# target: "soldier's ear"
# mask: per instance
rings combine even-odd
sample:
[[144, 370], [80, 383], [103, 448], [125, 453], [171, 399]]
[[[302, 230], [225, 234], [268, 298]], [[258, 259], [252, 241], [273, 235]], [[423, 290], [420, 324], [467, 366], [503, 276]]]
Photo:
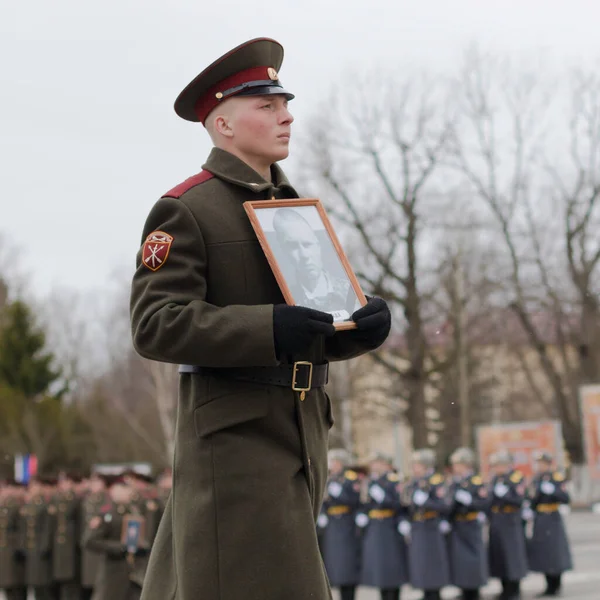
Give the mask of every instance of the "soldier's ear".
[[231, 126], [231, 120], [229, 114], [219, 114], [214, 117], [213, 128], [216, 133], [229, 138], [233, 137], [233, 130]]

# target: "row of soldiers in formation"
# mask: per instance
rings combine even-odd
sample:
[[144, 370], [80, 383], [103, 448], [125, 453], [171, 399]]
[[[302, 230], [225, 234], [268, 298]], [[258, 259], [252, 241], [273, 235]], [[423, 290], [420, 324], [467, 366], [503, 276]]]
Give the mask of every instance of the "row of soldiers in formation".
[[[26, 600], [28, 588], [34, 591], [36, 600], [132, 600], [139, 598], [150, 549], [172, 485], [172, 477], [168, 470], [154, 480], [132, 470], [117, 475], [104, 475], [96, 473], [84, 479], [72, 474], [63, 474], [58, 478], [34, 477], [26, 486], [14, 481], [0, 482], [0, 588], [9, 600]], [[134, 527], [135, 537], [125, 538], [126, 523]]]
[[451, 472], [445, 475], [435, 472], [436, 456], [430, 449], [416, 451], [412, 458], [412, 477], [402, 479], [394, 469], [390, 458], [379, 454], [373, 457], [365, 471], [349, 465], [349, 455], [344, 450], [331, 450], [329, 460], [330, 473], [323, 507], [317, 523], [317, 530], [324, 562], [332, 586], [340, 589], [342, 600], [354, 600], [357, 585], [379, 588], [382, 600], [398, 600], [404, 583], [424, 591], [424, 600], [439, 600], [442, 587], [453, 585], [461, 589], [463, 600], [476, 600], [490, 577], [501, 579], [502, 587], [501, 600], [516, 600], [520, 599], [520, 583], [530, 570], [546, 574], [547, 587], [539, 596], [555, 596], [560, 593], [563, 573], [572, 568], [572, 558], [560, 508], [570, 502], [564, 476], [553, 468], [553, 457], [547, 452], [535, 453], [536, 472], [529, 482], [514, 466], [511, 454], [505, 451], [498, 452], [491, 458], [492, 478], [485, 482], [475, 471], [475, 454], [470, 448], [460, 448], [451, 455]]

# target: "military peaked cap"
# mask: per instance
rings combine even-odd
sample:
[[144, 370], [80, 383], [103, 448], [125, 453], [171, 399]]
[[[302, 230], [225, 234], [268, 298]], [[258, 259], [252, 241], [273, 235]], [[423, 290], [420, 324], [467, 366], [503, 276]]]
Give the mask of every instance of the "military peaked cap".
[[328, 455], [328, 461], [336, 460], [341, 462], [345, 467], [351, 462], [352, 458], [350, 453], [346, 450], [342, 448], [338, 448], [329, 450]]
[[369, 456], [368, 460], [370, 463], [374, 462], [378, 462], [380, 461], [392, 466], [394, 461], [393, 456], [389, 455], [382, 452], [376, 451]]
[[512, 454], [508, 451], [503, 449], [498, 451], [491, 456], [489, 461], [492, 466], [512, 464], [514, 460]]
[[424, 466], [431, 468], [435, 466], [436, 459], [436, 455], [433, 450], [428, 448], [420, 449], [413, 452], [412, 457], [412, 462], [415, 463], [421, 464]]
[[450, 458], [451, 464], [462, 464], [471, 466], [475, 464], [476, 459], [475, 454], [472, 449], [466, 447], [462, 447], [455, 450], [452, 454]]
[[284, 51], [282, 45], [270, 38], [255, 38], [238, 46], [216, 60], [191, 81], [179, 95], [175, 102], [175, 112], [185, 120], [204, 123], [209, 113], [225, 99], [236, 96], [283, 94], [289, 101], [295, 96], [284, 89], [280, 81], [278, 72], [283, 61]]

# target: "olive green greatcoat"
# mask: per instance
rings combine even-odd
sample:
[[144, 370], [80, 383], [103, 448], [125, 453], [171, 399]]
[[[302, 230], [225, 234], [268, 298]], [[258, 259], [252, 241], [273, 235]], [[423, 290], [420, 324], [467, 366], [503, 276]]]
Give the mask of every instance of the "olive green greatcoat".
[[[327, 472], [326, 455], [332, 419], [330, 401], [322, 388], [310, 391], [303, 402], [290, 388], [241, 382], [218, 374], [182, 374], [180, 380], [173, 487], [155, 542], [142, 595], [143, 600], [327, 600], [331, 594], [318, 548], [315, 521], [319, 513]], [[215, 176], [183, 192], [181, 187], [159, 200], [149, 213], [141, 239], [158, 230], [174, 237], [166, 262], [154, 272], [142, 264], [142, 251], [138, 253], [131, 298], [133, 343], [141, 355], [154, 360], [213, 368], [267, 366], [279, 365], [274, 346], [273, 305], [285, 302], [242, 205], [244, 201], [298, 197], [277, 166], [272, 167], [273, 183], [264, 181], [253, 169], [229, 153], [214, 148], [204, 168]], [[353, 339], [353, 332], [342, 332], [327, 340], [319, 337], [305, 356], [285, 357], [283, 361], [309, 360], [316, 364], [355, 356], [367, 350]]]
[[25, 583], [24, 560], [20, 560], [17, 554], [21, 550], [20, 545], [19, 533], [21, 525], [21, 517], [20, 512], [21, 502], [11, 498], [3, 500], [0, 504], [0, 589], [9, 590], [18, 589], [22, 595], [25, 587]]
[[[83, 547], [83, 541], [81, 541], [82, 552], [81, 559], [81, 585], [85, 588], [93, 588], [95, 584], [100, 563], [103, 555]], [[87, 494], [82, 502], [81, 523], [80, 534], [84, 534], [91, 519], [100, 512], [101, 507], [107, 502], [107, 494], [103, 492]]]
[[83, 536], [83, 544], [85, 548], [98, 554], [101, 558], [98, 569], [98, 575], [92, 598], [92, 600], [132, 600], [139, 595], [139, 586], [133, 582], [139, 580], [140, 561], [146, 562], [144, 558], [133, 557], [130, 562], [121, 540], [123, 520], [126, 515], [131, 513], [140, 514], [135, 505], [111, 504], [109, 508], [105, 507], [101, 514], [97, 516], [101, 519], [98, 525], [94, 527], [88, 526]]
[[52, 585], [52, 563], [51, 558], [54, 523], [52, 506], [42, 495], [30, 498], [20, 509], [24, 524], [21, 528], [21, 548], [24, 552], [26, 557], [26, 565], [25, 574], [27, 585], [41, 589], [38, 595], [43, 596], [45, 589]]
[[53, 574], [54, 581], [60, 584], [60, 600], [69, 600], [79, 598], [80, 594], [80, 576], [81, 558], [80, 547], [81, 525], [81, 515], [82, 503], [81, 498], [72, 491], [57, 494], [54, 502], [55, 516], [55, 523], [52, 554]]

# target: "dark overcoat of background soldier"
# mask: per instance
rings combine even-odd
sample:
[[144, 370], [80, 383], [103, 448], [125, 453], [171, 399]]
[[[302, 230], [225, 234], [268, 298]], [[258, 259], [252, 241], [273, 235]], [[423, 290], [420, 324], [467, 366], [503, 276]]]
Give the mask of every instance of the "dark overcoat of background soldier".
[[543, 594], [550, 597], [558, 595], [561, 591], [563, 573], [573, 568], [570, 547], [560, 510], [560, 506], [570, 502], [569, 494], [566, 488], [564, 475], [552, 468], [553, 457], [547, 451], [536, 454], [537, 472], [528, 488], [528, 497], [534, 516], [532, 536], [527, 542], [529, 570], [545, 574], [547, 582], [547, 588]]
[[327, 482], [322, 514], [318, 521], [322, 530], [322, 555], [331, 586], [339, 588], [342, 600], [353, 600], [359, 580], [360, 540], [355, 522], [355, 518], [360, 504], [360, 485], [358, 475], [355, 471], [346, 468], [350, 462], [350, 454], [344, 450], [333, 449], [328, 454], [330, 475]]
[[4, 590], [8, 600], [26, 600], [27, 591], [25, 581], [25, 555], [21, 548], [21, 541], [20, 536], [22, 516], [20, 512], [24, 502], [25, 489], [15, 481], [7, 481], [4, 487], [0, 486], [0, 590]]
[[448, 497], [451, 504], [450, 520], [452, 529], [449, 535], [449, 550], [451, 583], [462, 590], [463, 600], [477, 600], [480, 596], [479, 589], [486, 585], [489, 576], [487, 554], [484, 536], [482, 517], [489, 509], [489, 496], [488, 491], [481, 477], [474, 472], [475, 454], [470, 448], [459, 448], [451, 456], [450, 460], [453, 471], [453, 479], [449, 486]]
[[370, 477], [367, 487], [367, 499], [361, 508], [364, 519], [362, 538], [361, 585], [379, 588], [382, 600], [397, 600], [400, 596], [400, 588], [409, 581], [407, 551], [404, 539], [398, 529], [399, 523], [408, 517], [401, 503], [401, 491], [400, 476], [393, 470], [392, 459], [382, 454], [377, 454], [370, 461]]
[[490, 511], [489, 556], [490, 575], [501, 580], [504, 600], [518, 600], [520, 596], [520, 580], [526, 576], [528, 567], [524, 529], [521, 516], [521, 511], [525, 497], [526, 486], [523, 474], [512, 468], [513, 457], [507, 451], [499, 451], [491, 457], [490, 463], [496, 471], [490, 485]]
[[424, 600], [440, 600], [440, 589], [450, 584], [450, 575], [447, 544], [447, 535], [450, 529], [448, 521], [450, 506], [446, 499], [446, 483], [444, 477], [435, 471], [436, 455], [431, 449], [420, 449], [413, 454], [412, 463], [414, 476], [404, 489], [404, 502], [408, 509], [411, 519], [411, 526], [409, 547], [409, 564], [410, 582], [413, 588], [424, 590]]
[[81, 585], [81, 549], [80, 545], [82, 516], [82, 500], [74, 488], [76, 481], [68, 476], [64, 476], [59, 482], [57, 492], [48, 508], [54, 515], [54, 523], [52, 545], [52, 557], [53, 579], [58, 586], [58, 600], [80, 600], [82, 592]]
[[93, 590], [98, 576], [102, 555], [99, 553], [86, 549], [82, 539], [93, 517], [97, 516], [102, 506], [104, 506], [108, 498], [105, 479], [101, 476], [97, 474], [93, 474], [90, 479], [89, 484], [89, 492], [82, 501], [81, 520], [81, 532], [80, 547], [82, 548], [81, 565], [81, 577], [82, 595], [84, 600], [90, 600], [92, 596]]
[[52, 485], [52, 481], [35, 478], [31, 481], [25, 502], [19, 511], [23, 519], [21, 524], [20, 549], [25, 559], [25, 580], [27, 585], [34, 590], [36, 600], [53, 600], [56, 585], [53, 579], [51, 555], [53, 543], [54, 517], [55, 511], [49, 509], [49, 497], [46, 485]]

